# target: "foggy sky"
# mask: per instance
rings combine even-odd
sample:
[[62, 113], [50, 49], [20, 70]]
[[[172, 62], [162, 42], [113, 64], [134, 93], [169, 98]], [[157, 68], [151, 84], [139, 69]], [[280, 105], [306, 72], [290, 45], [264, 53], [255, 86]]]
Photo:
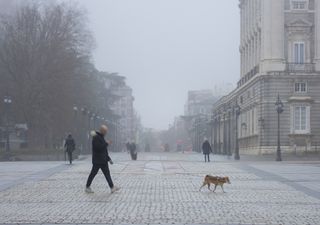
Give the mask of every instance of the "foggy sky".
[[126, 76], [128, 84], [132, 87], [135, 99], [135, 106], [142, 119], [143, 126], [161, 129], [167, 128], [175, 116], [183, 114], [184, 106], [187, 99], [187, 91], [198, 89], [213, 89], [215, 85], [231, 82], [236, 83], [239, 77], [239, 15], [238, 0], [219, 1], [215, 0], [77, 0], [88, 9], [90, 25], [95, 37], [97, 45], [94, 55], [94, 60], [98, 69], [111, 72], [117, 72], [121, 75]]

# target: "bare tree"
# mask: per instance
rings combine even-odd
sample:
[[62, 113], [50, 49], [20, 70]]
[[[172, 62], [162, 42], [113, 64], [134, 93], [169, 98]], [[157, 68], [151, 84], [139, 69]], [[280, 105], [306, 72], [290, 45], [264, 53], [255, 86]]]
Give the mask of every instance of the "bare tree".
[[77, 69], [83, 62], [83, 58], [89, 58], [92, 45], [90, 32], [87, 31], [85, 23], [86, 19], [83, 11], [73, 8], [63, 3], [46, 5], [32, 3], [21, 6], [13, 16], [2, 19], [0, 27], [2, 36], [1, 39], [0, 60], [2, 72], [7, 75], [2, 77], [15, 101], [17, 107], [15, 111], [20, 112], [18, 116], [27, 122], [31, 131], [31, 140], [33, 144], [48, 145], [48, 141], [52, 135], [56, 135], [55, 130], [61, 131], [60, 124], [66, 127], [70, 126], [70, 113], [66, 113], [67, 107], [73, 104], [74, 100], [72, 95], [69, 94], [71, 90], [76, 91], [74, 83]]
[[[72, 131], [74, 127], [79, 127], [74, 119], [73, 106], [85, 107], [97, 113], [104, 118], [113, 119], [118, 119], [110, 109], [110, 105], [119, 98], [112, 92], [116, 88], [125, 85], [124, 79], [117, 75], [98, 71], [91, 62], [91, 54], [94, 44], [92, 36], [86, 25], [87, 20], [85, 12], [79, 8], [63, 3], [58, 3], [54, 1], [35, 3], [34, 1], [22, 4], [10, 17], [6, 15], [0, 22], [0, 97], [7, 92], [13, 97], [15, 121], [27, 122], [29, 129], [29, 141], [31, 147], [50, 148], [56, 140], [60, 140], [68, 131]], [[112, 86], [107, 86], [106, 83], [112, 83]], [[81, 126], [85, 127], [85, 121]]]

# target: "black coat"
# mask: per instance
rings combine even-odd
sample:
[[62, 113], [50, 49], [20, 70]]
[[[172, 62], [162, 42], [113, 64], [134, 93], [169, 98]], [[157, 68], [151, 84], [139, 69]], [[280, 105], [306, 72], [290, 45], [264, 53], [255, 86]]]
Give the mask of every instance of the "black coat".
[[202, 146], [203, 154], [209, 154], [213, 151], [212, 150], [210, 143], [207, 141], [205, 141]]
[[133, 155], [136, 151], [136, 144], [135, 143], [131, 143], [129, 149], [130, 147], [130, 151]]
[[65, 147], [67, 152], [73, 152], [75, 149], [75, 142], [73, 138], [72, 137], [68, 137], [65, 142]]
[[109, 157], [108, 150], [108, 144], [105, 140], [103, 135], [101, 133], [97, 132], [96, 133], [92, 139], [92, 163], [95, 164], [107, 164], [112, 159]]

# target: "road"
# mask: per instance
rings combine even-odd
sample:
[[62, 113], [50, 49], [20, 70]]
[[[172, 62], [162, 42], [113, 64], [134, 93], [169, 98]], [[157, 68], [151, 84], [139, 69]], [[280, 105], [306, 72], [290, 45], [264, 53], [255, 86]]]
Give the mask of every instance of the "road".
[[[244, 161], [236, 162], [221, 156], [215, 156], [214, 162], [204, 164], [201, 154], [155, 153], [148, 153], [140, 154], [138, 161], [130, 161], [127, 153], [112, 153], [115, 164], [111, 168], [114, 182], [122, 188], [120, 192], [111, 194], [100, 171], [92, 185], [95, 194], [84, 194], [84, 187], [91, 165], [90, 159], [75, 162], [72, 166], [66, 165], [62, 162], [16, 162], [0, 163], [0, 224], [130, 224], [260, 224], [277, 224], [300, 225], [307, 224], [316, 225], [320, 224], [320, 165], [316, 162], [292, 162]], [[232, 183], [225, 186], [225, 194], [218, 188], [215, 194], [204, 188], [200, 193], [199, 188], [206, 174], [229, 176]]]

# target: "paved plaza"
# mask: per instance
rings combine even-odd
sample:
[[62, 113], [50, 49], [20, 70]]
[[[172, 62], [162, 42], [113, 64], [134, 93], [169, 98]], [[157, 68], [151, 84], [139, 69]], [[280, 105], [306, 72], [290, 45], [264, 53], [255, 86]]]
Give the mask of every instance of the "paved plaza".
[[[301, 225], [305, 224], [316, 225], [320, 224], [320, 165], [316, 162], [297, 162], [249, 161], [236, 162], [222, 156], [215, 156], [214, 162], [204, 163], [201, 154], [149, 153], [140, 154], [138, 161], [130, 161], [127, 153], [112, 153], [115, 164], [111, 168], [114, 182], [122, 187], [121, 191], [111, 195], [106, 182], [100, 172], [94, 181], [92, 187], [96, 194], [84, 194], [84, 187], [91, 165], [90, 158], [76, 162], [72, 167], [61, 162], [12, 162], [0, 163], [0, 224], [231, 224], [275, 224]], [[199, 188], [206, 174], [229, 176], [232, 184], [225, 184], [225, 194], [218, 188], [215, 194], [205, 188], [199, 193]]]

